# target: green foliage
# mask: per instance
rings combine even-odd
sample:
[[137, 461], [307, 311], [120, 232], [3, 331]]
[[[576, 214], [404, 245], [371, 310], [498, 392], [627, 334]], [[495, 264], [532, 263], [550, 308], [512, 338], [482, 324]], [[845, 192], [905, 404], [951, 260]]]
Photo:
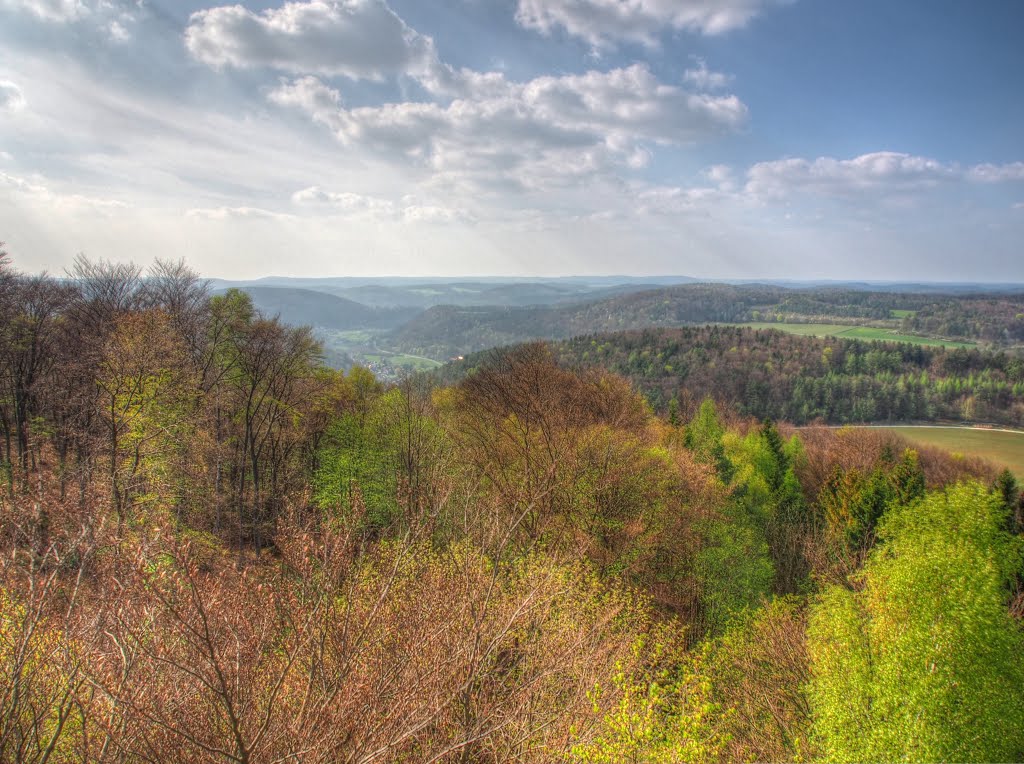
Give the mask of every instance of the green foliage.
[[819, 511], [829, 541], [838, 551], [849, 552], [865, 549], [872, 543], [876, 525], [891, 505], [908, 503], [924, 496], [925, 482], [916, 451], [908, 448], [897, 463], [879, 466], [866, 475], [855, 469], [846, 470], [838, 465], [818, 496]]
[[957, 486], [907, 505], [894, 505], [878, 526], [881, 543], [871, 555], [860, 578], [862, 587], [855, 591], [833, 586], [825, 590], [811, 610], [809, 646], [813, 676], [810, 689], [814, 720], [814, 733], [827, 761], [1018, 761], [1024, 750], [1024, 666], [1019, 659], [1024, 649], [1024, 634], [1007, 612], [1007, 582], [1021, 566], [1020, 544], [1002, 529], [1006, 512], [999, 498], [976, 483]]
[[78, 680], [64, 670], [76, 657], [76, 645], [64, 632], [51, 626], [30, 603], [26, 603], [19, 594], [0, 588], [0, 696], [3, 700], [0, 710], [0, 760], [15, 762], [73, 761], [82, 736], [81, 720], [73, 713], [74, 703], [73, 688]]
[[668, 412], [668, 422], [671, 426], [676, 427], [680, 425], [681, 421], [679, 411], [679, 402], [677, 397], [673, 396], [669, 401]]
[[832, 423], [897, 422], [944, 419], [953, 420], [978, 419], [1017, 425], [1023, 424], [1024, 381], [1019, 361], [1007, 355], [978, 349], [924, 347], [905, 343], [797, 336], [773, 331], [718, 325], [590, 335], [556, 344], [557, 357], [567, 365], [598, 366], [629, 377], [664, 412], [671, 397], [682, 387], [697, 400], [707, 396], [735, 408], [740, 415], [806, 424], [819, 419]]
[[807, 569], [802, 550], [804, 535], [807, 529], [808, 514], [799, 480], [794, 467], [804, 458], [802, 445], [796, 435], [785, 443], [773, 422], [765, 422], [761, 428], [741, 438], [731, 434], [724, 439], [727, 457], [736, 468], [732, 486], [736, 517], [744, 517], [748, 526], [764, 539], [774, 573], [771, 590], [779, 594], [794, 593], [801, 588]]
[[[674, 666], [670, 668], [643, 668], [629, 672], [619, 663], [611, 680], [611, 689], [617, 696], [617, 702], [603, 715], [594, 739], [574, 746], [567, 760], [579, 764], [619, 764], [625, 762], [637, 764], [698, 764], [715, 760], [726, 740], [709, 724], [710, 717], [719, 710], [710, 700], [710, 684], [696, 673], [692, 664], [681, 656], [672, 656]], [[648, 649], [642, 639], [633, 645], [633, 660], [658, 662], [664, 648], [659, 643]], [[600, 713], [603, 688], [598, 685], [591, 694], [595, 713]], [[649, 650], [654, 656], [642, 655]]]
[[810, 753], [810, 711], [806, 690], [808, 676], [805, 637], [806, 625], [804, 599], [795, 597], [774, 598], [763, 607], [738, 620], [719, 638], [706, 642], [701, 652], [699, 671], [711, 684], [711, 699], [716, 707], [711, 724], [727, 737], [723, 761], [804, 761]]
[[325, 510], [339, 510], [345, 515], [364, 513], [368, 529], [378, 531], [393, 523], [398, 510], [398, 489], [399, 467], [397, 449], [398, 433], [388, 426], [386, 411], [388, 407], [396, 405], [401, 392], [394, 390], [370, 404], [366, 417], [352, 412], [343, 414], [330, 427], [318, 455], [319, 468], [314, 479], [314, 497], [318, 505]]
[[737, 506], [728, 507], [723, 516], [706, 521], [701, 526], [703, 546], [695, 557], [694, 572], [699, 584], [704, 630], [709, 635], [721, 633], [734, 619], [759, 606], [770, 596], [775, 573], [764, 532]]
[[1019, 486], [1013, 474], [1009, 469], [1004, 469], [998, 476], [993, 485], [993, 491], [1000, 499], [1007, 513], [1006, 529], [1012, 533], [1022, 533], [1022, 511], [1024, 507]]
[[717, 408], [713, 400], [709, 397], [704, 399], [694, 419], [687, 425], [683, 443], [693, 452], [698, 461], [714, 466], [720, 478], [727, 483], [731, 480], [733, 472], [732, 465], [726, 457], [723, 448], [722, 442], [725, 430], [719, 419]]

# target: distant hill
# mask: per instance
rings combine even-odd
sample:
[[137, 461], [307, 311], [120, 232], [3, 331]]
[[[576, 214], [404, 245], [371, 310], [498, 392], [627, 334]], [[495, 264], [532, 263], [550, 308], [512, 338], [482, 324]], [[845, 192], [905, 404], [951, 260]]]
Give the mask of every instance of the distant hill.
[[461, 281], [448, 283], [428, 282], [396, 285], [390, 284], [364, 284], [356, 286], [341, 286], [330, 284], [312, 285], [308, 288], [346, 298], [368, 306], [391, 308], [399, 307], [424, 309], [442, 305], [466, 307], [502, 307], [565, 304], [598, 299], [617, 294], [641, 291], [657, 288], [658, 284], [642, 283], [631, 283], [607, 285], [595, 285], [566, 282], [537, 282], [533, 281], [497, 284], [475, 281]]
[[[819, 420], [832, 424], [875, 422], [946, 421], [984, 421], [1016, 426], [1024, 425], [1024, 359], [981, 350], [924, 347], [912, 344], [796, 336], [775, 330], [703, 325], [669, 329], [650, 329], [588, 335], [548, 344], [556, 360], [566, 368], [601, 368], [626, 376], [662, 414], [674, 397], [683, 416], [690, 417], [701, 400], [707, 395], [749, 417], [779, 419], [802, 425]], [[470, 355], [437, 371], [438, 378], [451, 384], [508, 349], [493, 349]]]
[[563, 339], [584, 334], [646, 328], [678, 327], [691, 324], [783, 321], [864, 324], [930, 336], [982, 341], [1010, 346], [1024, 341], [1024, 297], [1018, 294], [909, 294], [897, 292], [874, 292], [832, 288], [796, 289], [770, 285], [689, 284], [622, 294], [579, 303], [528, 307], [433, 307], [392, 333], [390, 344], [405, 351], [442, 360], [491, 347], [538, 339]]
[[777, 288], [738, 287], [727, 285], [685, 285], [620, 295], [579, 304], [532, 307], [478, 308], [433, 307], [391, 334], [391, 343], [401, 349], [440, 359], [468, 353], [495, 346], [537, 339], [561, 339], [597, 331], [614, 331], [652, 326], [676, 326], [689, 323], [744, 321], [757, 306], [767, 308], [783, 299], [788, 290]]
[[306, 325], [342, 331], [369, 328], [389, 329], [403, 324], [420, 312], [415, 309], [384, 309], [369, 307], [345, 298], [319, 291], [297, 288], [244, 286], [242, 290], [249, 294], [258, 310], [270, 315], [279, 315], [285, 322], [295, 325]]
[[484, 306], [539, 305], [574, 299], [584, 299], [592, 290], [571, 286], [563, 286], [541, 283], [492, 284], [480, 282], [453, 282], [445, 284], [426, 283], [405, 285], [364, 285], [352, 287], [325, 287], [325, 291], [371, 306], [380, 307], [414, 307], [424, 309], [439, 305], [466, 306]]

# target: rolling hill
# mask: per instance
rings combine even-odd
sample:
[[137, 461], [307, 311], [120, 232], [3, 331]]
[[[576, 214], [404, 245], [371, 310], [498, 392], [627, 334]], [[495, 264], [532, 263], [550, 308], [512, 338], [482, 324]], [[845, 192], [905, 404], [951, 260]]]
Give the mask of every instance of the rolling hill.
[[386, 329], [398, 326], [408, 321], [420, 312], [416, 308], [393, 309], [373, 308], [342, 297], [315, 290], [286, 287], [264, 287], [246, 286], [241, 289], [249, 294], [258, 310], [270, 315], [279, 315], [286, 323], [344, 331], [369, 328]]

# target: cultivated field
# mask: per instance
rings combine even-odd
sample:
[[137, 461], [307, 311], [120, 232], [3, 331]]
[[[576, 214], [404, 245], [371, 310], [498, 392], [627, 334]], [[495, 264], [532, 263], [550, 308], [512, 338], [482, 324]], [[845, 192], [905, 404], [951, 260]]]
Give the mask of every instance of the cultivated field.
[[975, 343], [951, 341], [927, 337], [903, 334], [888, 329], [877, 327], [816, 323], [795, 323], [753, 322], [736, 325], [759, 329], [772, 329], [803, 336], [815, 336], [819, 337], [830, 336], [861, 340], [874, 340], [894, 342], [903, 342], [928, 346], [961, 347], [973, 347]]
[[884, 428], [896, 433], [915, 443], [943, 448], [951, 452], [982, 457], [1002, 466], [1009, 467], [1020, 480], [1024, 481], [1024, 432], [953, 427], [910, 426], [912, 427], [890, 427]]

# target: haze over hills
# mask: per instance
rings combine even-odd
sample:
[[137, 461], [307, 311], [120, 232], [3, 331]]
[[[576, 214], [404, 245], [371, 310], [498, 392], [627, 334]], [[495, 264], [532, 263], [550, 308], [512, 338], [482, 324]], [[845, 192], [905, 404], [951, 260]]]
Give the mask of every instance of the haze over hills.
[[[801, 334], [835, 335], [863, 339], [886, 339], [932, 344], [989, 344], [1008, 348], [1024, 342], [1024, 290], [1014, 285], [823, 283], [659, 283], [603, 276], [595, 283], [582, 277], [561, 279], [500, 280], [338, 279], [267, 279], [252, 283], [215, 282], [218, 292], [236, 286], [249, 293], [258, 309], [292, 324], [313, 326], [335, 365], [367, 364], [385, 378], [393, 374], [393, 363], [417, 367], [492, 347], [537, 339], [560, 340], [585, 334], [647, 328], [665, 328], [708, 323], [765, 323]], [[660, 281], [678, 281], [680, 277], [661, 277]]]
[[288, 287], [245, 286], [241, 289], [251, 296], [255, 307], [269, 315], [280, 315], [283, 320], [292, 325], [307, 325], [326, 329], [347, 330], [363, 328], [392, 328], [400, 325], [417, 314], [417, 310], [379, 308], [368, 306], [343, 297], [316, 290]]

